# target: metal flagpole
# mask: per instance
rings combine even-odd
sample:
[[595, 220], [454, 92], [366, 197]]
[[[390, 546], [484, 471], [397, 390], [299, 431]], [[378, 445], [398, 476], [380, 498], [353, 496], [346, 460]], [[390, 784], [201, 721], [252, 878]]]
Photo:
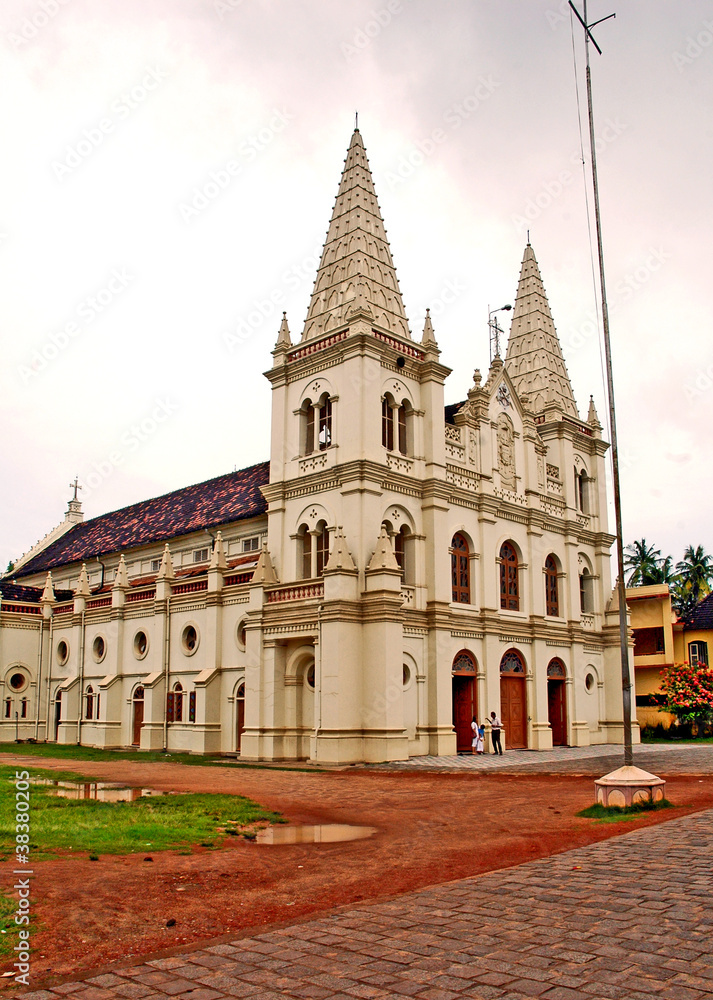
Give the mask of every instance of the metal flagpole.
[[587, 0], [583, 2], [584, 18], [580, 15], [573, 3], [569, 0], [569, 4], [585, 30], [586, 81], [592, 172], [602, 313], [612, 454], [612, 469], [614, 496], [618, 574], [617, 588], [619, 607], [619, 620], [623, 706], [624, 744], [624, 766], [633, 766], [633, 758], [631, 722], [631, 681], [629, 663], [622, 524], [618, 450], [609, 324], [605, 280], [599, 199], [589, 51], [590, 40], [601, 55], [601, 50], [591, 34], [591, 27], [617, 15], [613, 14], [594, 22], [591, 26], [587, 24]]

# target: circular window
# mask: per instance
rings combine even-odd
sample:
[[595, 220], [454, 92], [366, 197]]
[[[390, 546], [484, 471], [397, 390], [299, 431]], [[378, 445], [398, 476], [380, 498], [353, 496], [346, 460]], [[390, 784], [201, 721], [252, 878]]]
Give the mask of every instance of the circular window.
[[69, 646], [65, 640], [60, 640], [57, 645], [56, 650], [57, 661], [61, 665], [65, 665], [69, 658]]
[[182, 644], [185, 655], [192, 655], [195, 651], [197, 649], [199, 640], [196, 628], [192, 625], [187, 625], [184, 629], [182, 635]]
[[596, 680], [592, 672], [588, 672], [585, 678], [585, 687], [587, 691], [592, 691], [595, 685]]
[[315, 689], [315, 666], [313, 662], [309, 667], [306, 673], [306, 682], [309, 688], [313, 690]]
[[10, 687], [15, 691], [21, 691], [25, 686], [27, 682], [25, 675], [19, 672], [15, 672], [10, 676], [9, 683]]
[[246, 624], [244, 620], [238, 623], [236, 634], [236, 637], [238, 645], [243, 651], [246, 646]]
[[104, 638], [99, 635], [94, 640], [92, 648], [92, 653], [96, 662], [100, 662], [104, 659], [106, 652], [106, 644]]
[[133, 647], [134, 654], [137, 659], [142, 659], [145, 657], [148, 650], [148, 639], [147, 634], [141, 630], [136, 633], [134, 638]]
[[411, 677], [411, 672], [409, 667], [407, 664], [403, 664], [403, 686], [405, 687], [409, 684]]

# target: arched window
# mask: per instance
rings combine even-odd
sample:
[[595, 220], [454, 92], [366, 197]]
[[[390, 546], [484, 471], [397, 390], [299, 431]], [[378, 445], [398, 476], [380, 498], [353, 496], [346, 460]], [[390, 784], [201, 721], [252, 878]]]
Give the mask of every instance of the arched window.
[[516, 551], [511, 543], [507, 542], [502, 545], [500, 552], [500, 581], [501, 609], [518, 611], [520, 606], [519, 596], [518, 563]]
[[586, 614], [593, 614], [592, 575], [585, 566], [579, 576], [580, 592], [580, 605], [581, 613]]
[[311, 399], [306, 399], [303, 403], [300, 410], [301, 440], [304, 455], [312, 454], [316, 450], [326, 450], [332, 444], [332, 401], [326, 393], [314, 404]]
[[319, 429], [318, 438], [319, 450], [325, 450], [332, 444], [332, 404], [331, 400], [328, 396], [324, 396], [319, 407]]
[[452, 667], [452, 673], [457, 674], [476, 674], [476, 659], [468, 650], [461, 650], [454, 659]]
[[387, 394], [382, 401], [382, 446], [391, 452], [394, 447], [394, 429], [393, 402], [391, 396]]
[[398, 429], [398, 449], [401, 454], [406, 455], [408, 451], [407, 436], [407, 403], [402, 402], [397, 411]]
[[413, 585], [414, 579], [413, 536], [408, 526], [404, 524], [393, 537], [394, 554], [402, 574], [403, 583], [407, 585]]
[[183, 689], [180, 682], [175, 682], [173, 689], [167, 696], [167, 722], [182, 722]]
[[551, 555], [547, 557], [545, 564], [545, 585], [546, 607], [546, 615], [559, 617], [558, 582], [557, 567], [554, 557]]
[[519, 674], [521, 675], [525, 673], [525, 666], [522, 658], [516, 649], [511, 649], [506, 651], [501, 660], [500, 669], [500, 674]]
[[303, 450], [305, 455], [311, 454], [314, 450], [314, 442], [315, 438], [314, 427], [315, 423], [314, 414], [314, 408], [310, 399], [308, 399], [303, 403], [301, 420], [303, 429]]
[[453, 536], [451, 547], [452, 591], [452, 602], [471, 604], [470, 589], [469, 545], [466, 539], [461, 533], [457, 533]]
[[566, 678], [566, 670], [562, 661], [555, 657], [548, 665], [547, 670], [547, 678], [555, 680]]
[[11, 709], [12, 701], [9, 697], [5, 699], [4, 706], [4, 718], [11, 718]]
[[21, 701], [20, 718], [27, 719], [28, 700], [27, 698], [23, 698]]
[[410, 450], [409, 436], [412, 411], [409, 401], [404, 400], [398, 405], [390, 393], [386, 393], [382, 401], [382, 446], [389, 451], [397, 450], [404, 455], [408, 454]]
[[303, 524], [298, 531], [298, 568], [303, 579], [310, 579], [312, 575], [311, 546], [311, 536], [307, 525]]
[[316, 576], [322, 576], [329, 558], [329, 530], [322, 521], [322, 525], [316, 537]]
[[94, 699], [93, 689], [90, 684], [86, 689], [86, 695], [85, 693], [86, 703], [85, 718], [89, 720], [93, 719]]
[[575, 484], [575, 501], [577, 509], [583, 513], [588, 513], [589, 508], [588, 501], [588, 477], [585, 469], [578, 470], [576, 466], [574, 470]]
[[322, 576], [326, 567], [329, 557], [329, 530], [324, 521], [320, 521], [315, 532], [310, 531], [306, 524], [301, 525], [298, 531], [298, 570], [301, 574], [301, 579], [310, 579], [317, 576]]

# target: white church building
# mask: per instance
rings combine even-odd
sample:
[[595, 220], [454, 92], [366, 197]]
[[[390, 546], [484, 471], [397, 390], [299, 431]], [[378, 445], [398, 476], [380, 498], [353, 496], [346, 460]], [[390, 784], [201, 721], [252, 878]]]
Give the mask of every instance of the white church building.
[[3, 738], [202, 753], [237, 753], [248, 760], [385, 761], [470, 749], [470, 721], [496, 712], [504, 723], [506, 748], [546, 749], [623, 741], [618, 609], [612, 606], [605, 478], [606, 443], [592, 402], [584, 419], [579, 415], [533, 248], [525, 248], [505, 358], [496, 355], [485, 378], [477, 370], [465, 401], [444, 405], [445, 367], [428, 314], [419, 340], [409, 327], [360, 131], [353, 132], [302, 335], [295, 343], [283, 318], [267, 377], [273, 388], [270, 461], [85, 521], [76, 491], [65, 518], [0, 581], [0, 724]]

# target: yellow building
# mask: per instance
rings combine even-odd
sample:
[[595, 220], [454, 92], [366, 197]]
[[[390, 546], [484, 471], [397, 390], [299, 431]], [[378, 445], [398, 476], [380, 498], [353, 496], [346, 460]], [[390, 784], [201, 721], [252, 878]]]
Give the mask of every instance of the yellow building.
[[636, 706], [636, 716], [640, 726], [662, 724], [666, 727], [675, 721], [675, 716], [660, 710], [654, 697], [660, 692], [661, 670], [676, 663], [709, 663], [709, 649], [713, 641], [713, 594], [701, 601], [687, 620], [679, 620], [673, 608], [668, 584], [656, 584], [626, 589], [626, 597], [634, 639], [634, 659]]

